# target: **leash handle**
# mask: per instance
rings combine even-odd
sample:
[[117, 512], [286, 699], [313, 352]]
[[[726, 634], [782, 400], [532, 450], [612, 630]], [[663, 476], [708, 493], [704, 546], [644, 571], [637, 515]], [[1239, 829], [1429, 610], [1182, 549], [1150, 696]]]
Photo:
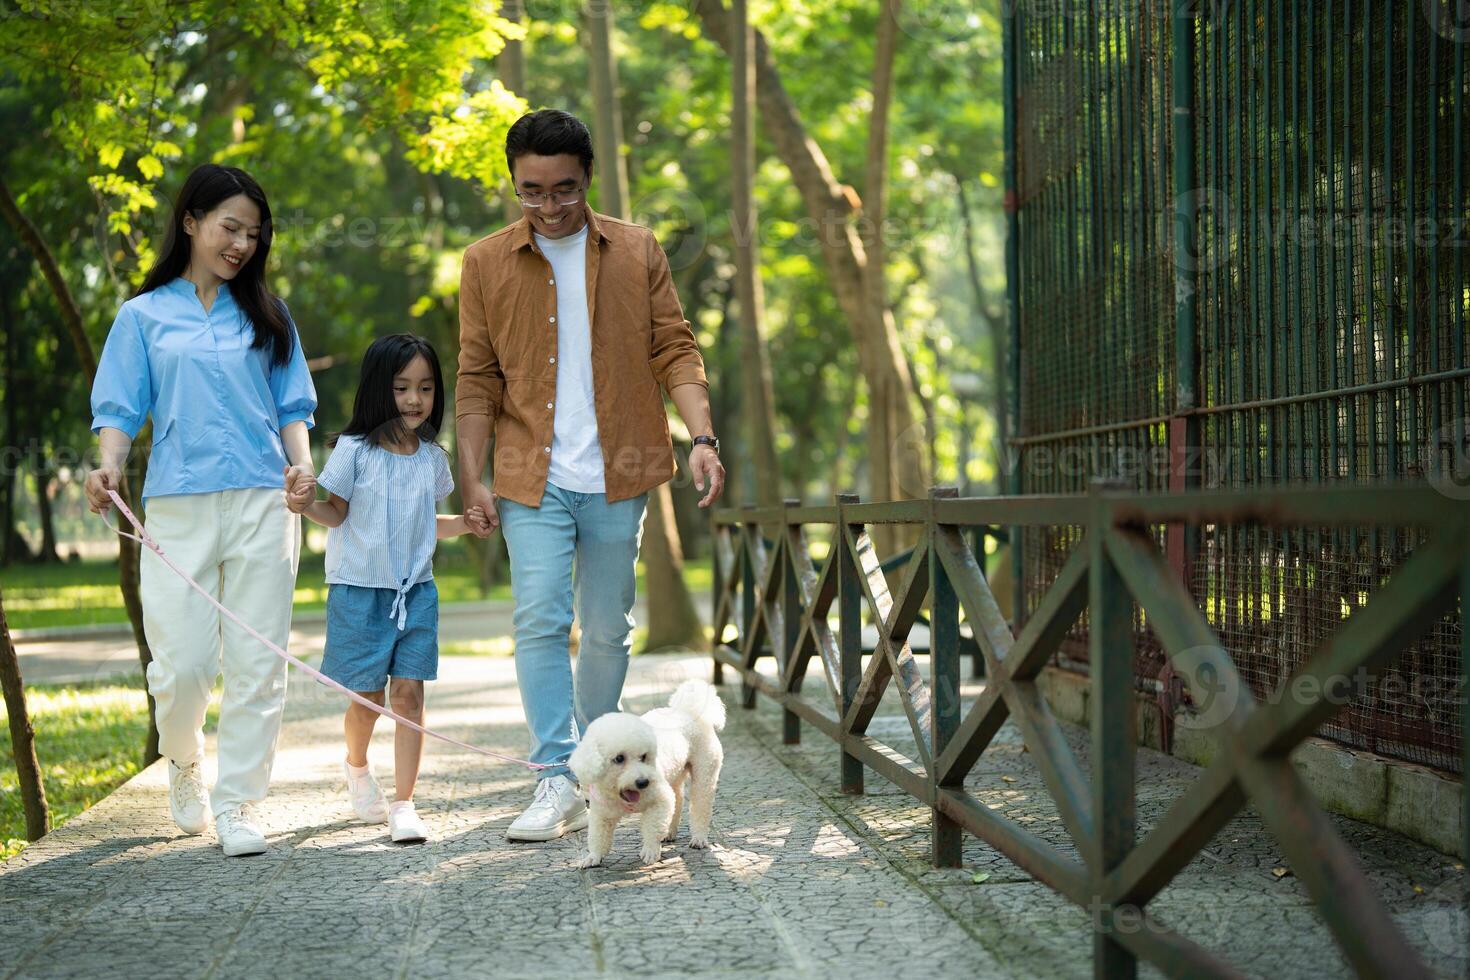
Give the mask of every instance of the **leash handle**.
[[108, 521], [106, 513], [101, 514], [103, 522], [117, 534], [138, 542], [156, 555], [176, 574], [227, 617], [285, 661], [305, 672], [324, 685], [345, 694], [351, 700], [381, 715], [422, 734], [488, 757], [538, 770], [547, 769], [553, 766], [528, 761], [475, 746], [427, 728], [400, 715], [385, 706], [365, 698], [295, 657], [261, 634], [212, 596], [168, 557], [116, 492], [109, 488], [108, 494], [113, 504], [139, 533], [135, 535], [121, 530]]

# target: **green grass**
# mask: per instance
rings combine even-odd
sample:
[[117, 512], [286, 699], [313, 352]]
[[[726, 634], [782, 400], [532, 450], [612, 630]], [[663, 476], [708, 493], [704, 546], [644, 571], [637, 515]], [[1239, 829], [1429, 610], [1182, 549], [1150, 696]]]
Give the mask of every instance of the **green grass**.
[[[440, 643], [440, 656], [501, 657], [513, 656], [514, 649], [514, 640], [509, 634], [478, 640]], [[632, 638], [633, 642], [632, 654], [637, 655], [644, 653], [647, 636], [647, 628], [640, 626], [634, 629]], [[707, 625], [703, 632], [706, 642], [712, 633]]]
[[[139, 771], [147, 728], [147, 705], [143, 679], [139, 677], [69, 685], [36, 685], [26, 687], [27, 706], [36, 735], [36, 749], [54, 829], [98, 801]], [[0, 771], [0, 861], [13, 855], [26, 845], [24, 816], [12, 754], [7, 712], [0, 702], [0, 753], [8, 762]], [[212, 703], [206, 717], [206, 732], [213, 732], [217, 721], [217, 706]]]
[[[18, 565], [0, 569], [0, 582], [8, 624], [13, 629], [49, 628], [98, 624], [122, 624], [128, 622], [119, 591], [117, 565], [109, 560], [50, 565]], [[510, 601], [511, 593], [508, 582], [499, 583], [486, 595], [481, 594], [477, 574], [464, 547], [442, 546], [435, 562], [435, 575], [442, 604], [486, 599]], [[325, 610], [327, 592], [323, 554], [307, 554], [302, 559], [293, 600], [296, 613]], [[708, 594], [713, 580], [708, 559], [686, 564], [686, 581], [695, 595]], [[638, 586], [641, 595], [644, 585], [640, 564]]]

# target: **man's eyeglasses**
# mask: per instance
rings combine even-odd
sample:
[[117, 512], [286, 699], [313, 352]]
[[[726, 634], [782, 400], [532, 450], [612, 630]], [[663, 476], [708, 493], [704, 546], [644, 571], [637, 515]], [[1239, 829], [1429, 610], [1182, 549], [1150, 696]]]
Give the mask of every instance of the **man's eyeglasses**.
[[517, 189], [513, 189], [522, 207], [528, 209], [539, 209], [552, 200], [559, 206], [569, 206], [579, 202], [587, 187], [582, 187], [569, 191], [558, 191], [550, 193], [523, 193]]

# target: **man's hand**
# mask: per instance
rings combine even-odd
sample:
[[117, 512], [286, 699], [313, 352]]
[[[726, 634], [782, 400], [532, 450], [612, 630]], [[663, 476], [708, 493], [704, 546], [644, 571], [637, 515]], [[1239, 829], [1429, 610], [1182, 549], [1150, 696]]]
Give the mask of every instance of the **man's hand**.
[[97, 514], [105, 514], [113, 504], [108, 494], [109, 489], [120, 493], [121, 473], [119, 468], [100, 467], [89, 472], [85, 480], [84, 490], [91, 512]]
[[496, 495], [480, 482], [466, 483], [463, 493], [464, 516], [466, 525], [477, 537], [484, 538], [495, 532], [499, 528], [500, 522], [496, 505]]
[[310, 469], [297, 465], [285, 467], [283, 471], [286, 505], [291, 512], [297, 514], [304, 513], [316, 499], [316, 478]]
[[701, 508], [707, 508], [719, 499], [723, 492], [725, 481], [725, 470], [712, 446], [699, 444], [693, 447], [689, 457], [690, 467], [696, 489], [705, 490], [705, 481], [708, 480], [709, 490], [697, 505]]

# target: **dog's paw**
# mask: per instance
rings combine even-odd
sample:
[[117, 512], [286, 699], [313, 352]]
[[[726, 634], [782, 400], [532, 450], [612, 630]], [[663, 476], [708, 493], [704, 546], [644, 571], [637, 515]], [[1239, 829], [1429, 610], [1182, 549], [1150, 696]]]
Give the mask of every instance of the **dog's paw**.
[[644, 864], [653, 864], [658, 863], [661, 859], [661, 848], [655, 844], [655, 846], [643, 846], [640, 851], [640, 858]]
[[602, 862], [602, 858], [590, 853], [586, 853], [581, 856], [576, 865], [577, 868], [582, 869], [593, 867], [600, 866]]
[[669, 843], [675, 841], [678, 835], [676, 831], [671, 831], [661, 838], [664, 843]]
[[691, 838], [689, 845], [692, 849], [698, 849], [702, 850], [710, 847], [710, 843], [707, 837], [694, 835]]

